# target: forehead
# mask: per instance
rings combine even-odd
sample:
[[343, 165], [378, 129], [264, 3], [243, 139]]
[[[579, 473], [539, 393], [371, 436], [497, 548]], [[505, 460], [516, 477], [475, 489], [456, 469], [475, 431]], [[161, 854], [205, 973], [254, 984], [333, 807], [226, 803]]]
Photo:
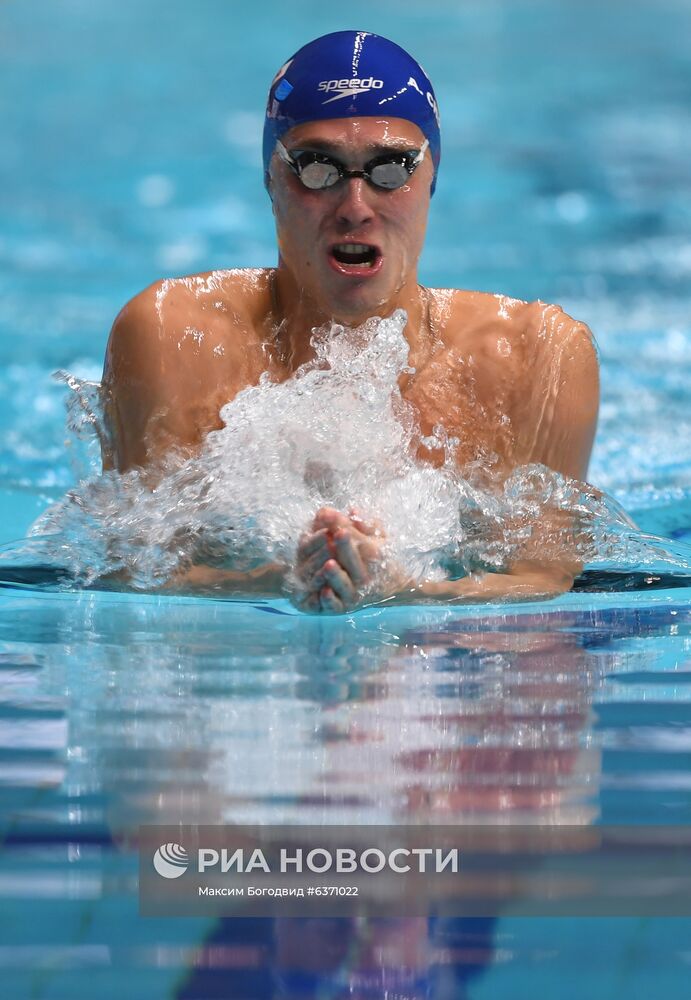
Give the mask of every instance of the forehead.
[[406, 120], [397, 118], [387, 118], [362, 117], [321, 120], [297, 125], [282, 137], [283, 144], [288, 143], [293, 146], [310, 143], [316, 143], [349, 149], [357, 149], [378, 148], [383, 146], [420, 148], [425, 138], [418, 126]]

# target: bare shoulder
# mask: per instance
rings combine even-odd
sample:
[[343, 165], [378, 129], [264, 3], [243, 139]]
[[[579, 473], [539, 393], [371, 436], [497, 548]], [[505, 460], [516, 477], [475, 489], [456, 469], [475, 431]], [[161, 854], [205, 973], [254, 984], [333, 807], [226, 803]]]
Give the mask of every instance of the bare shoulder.
[[463, 343], [469, 348], [482, 348], [506, 356], [515, 353], [526, 358], [540, 354], [543, 360], [559, 355], [566, 347], [580, 363], [597, 364], [597, 349], [593, 335], [586, 324], [571, 317], [559, 305], [547, 303], [540, 300], [528, 301], [505, 295], [457, 289], [429, 289], [437, 322], [450, 342]]
[[515, 439], [514, 459], [520, 463], [539, 462], [574, 478], [585, 478], [597, 421], [599, 402], [599, 365], [594, 337], [586, 324], [573, 318], [558, 305], [537, 301], [532, 302], [494, 294], [435, 288], [432, 292], [435, 311], [442, 329], [448, 358], [472, 362], [475, 389], [488, 405], [501, 405], [509, 415]]
[[262, 288], [267, 282], [266, 271], [239, 269], [231, 271], [217, 271], [181, 277], [158, 280], [133, 297], [117, 315], [112, 328], [106, 353], [106, 374], [114, 368], [152, 368], [151, 374], [162, 371], [162, 364], [169, 352], [174, 353], [178, 366], [181, 359], [193, 361], [207, 355], [218, 355], [227, 349], [229, 337], [237, 330], [252, 326]]
[[599, 366], [597, 346], [593, 334], [587, 324], [572, 317], [559, 305], [537, 300], [530, 302], [511, 300], [496, 296], [509, 317], [514, 336], [519, 338], [522, 345], [523, 381], [525, 390], [531, 382], [534, 391], [541, 392], [548, 383], [550, 395], [556, 391], [562, 403], [578, 397], [579, 403], [577, 410], [579, 416], [591, 420], [596, 412], [599, 396]]
[[468, 347], [476, 347], [499, 337], [515, 341], [530, 326], [532, 303], [504, 295], [459, 289], [428, 289], [432, 301], [435, 317], [447, 340], [454, 343], [464, 342]]
[[106, 352], [103, 377], [107, 418], [114, 442], [113, 453], [103, 457], [106, 464], [123, 470], [135, 465], [150, 465], [173, 448], [195, 448], [208, 430], [218, 425], [220, 406], [250, 379], [247, 373], [246, 351], [252, 340], [262, 283], [267, 283], [261, 272], [215, 272], [157, 281], [132, 298], [118, 314], [111, 331]]
[[594, 336], [587, 324], [571, 316], [558, 305], [537, 300], [528, 304], [529, 308], [529, 320], [528, 331], [537, 341], [551, 345], [556, 349], [569, 348], [585, 357], [590, 356], [597, 360], [597, 348]]
[[578, 419], [594, 420], [596, 416], [599, 400], [599, 362], [597, 345], [593, 334], [587, 324], [572, 317], [558, 305], [538, 301], [531, 304], [531, 321], [527, 330], [533, 342], [537, 369], [545, 371], [550, 379], [556, 381], [563, 403], [578, 398], [579, 404], [573, 411]]

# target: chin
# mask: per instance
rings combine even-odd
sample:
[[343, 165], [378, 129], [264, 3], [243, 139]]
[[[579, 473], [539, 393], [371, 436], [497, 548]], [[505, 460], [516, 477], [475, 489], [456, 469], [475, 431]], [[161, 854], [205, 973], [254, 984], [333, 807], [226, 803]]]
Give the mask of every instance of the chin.
[[380, 316], [390, 311], [387, 307], [387, 303], [391, 300], [393, 293], [386, 294], [381, 289], [378, 293], [375, 289], [368, 288], [361, 290], [354, 289], [347, 295], [340, 294], [324, 301], [325, 310], [333, 320], [351, 326], [360, 325], [372, 316]]

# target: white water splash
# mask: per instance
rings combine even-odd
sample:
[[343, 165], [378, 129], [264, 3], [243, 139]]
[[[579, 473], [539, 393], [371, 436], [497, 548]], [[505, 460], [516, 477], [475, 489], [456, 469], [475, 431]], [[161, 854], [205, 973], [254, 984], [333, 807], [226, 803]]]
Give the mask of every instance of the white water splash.
[[[223, 428], [208, 434], [198, 456], [183, 462], [171, 456], [170, 467], [153, 490], [138, 471], [90, 476], [38, 520], [31, 531], [43, 561], [63, 566], [82, 586], [122, 570], [133, 588], [152, 589], [164, 584], [177, 570], [198, 561], [245, 571], [271, 561], [294, 566], [298, 540], [323, 505], [347, 512], [353, 506], [364, 520], [377, 519], [387, 536], [383, 574], [396, 564], [414, 579], [436, 580], [483, 569], [500, 570], [514, 561], [566, 545], [591, 565], [635, 569], [664, 566], [691, 570], [688, 548], [640, 532], [617, 503], [589, 485], [571, 481], [542, 466], [521, 467], [495, 489], [481, 488], [470, 467], [459, 472], [453, 460], [454, 444], [439, 427], [431, 440], [421, 437], [414, 410], [400, 395], [397, 379], [407, 368], [406, 314], [399, 310], [387, 319], [372, 319], [356, 330], [334, 325], [314, 332], [315, 357], [285, 382], [273, 383], [267, 373], [222, 408]], [[96, 385], [67, 381], [75, 393], [70, 422], [73, 432], [102, 439], [107, 432], [97, 411]], [[416, 457], [420, 443], [445, 450], [446, 460], [439, 469]]]

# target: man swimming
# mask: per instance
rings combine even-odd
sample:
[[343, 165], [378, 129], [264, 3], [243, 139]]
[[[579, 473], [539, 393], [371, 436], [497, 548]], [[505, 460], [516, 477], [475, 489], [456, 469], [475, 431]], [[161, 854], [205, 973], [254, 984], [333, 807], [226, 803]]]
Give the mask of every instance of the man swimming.
[[[270, 86], [264, 132], [264, 172], [276, 224], [279, 258], [277, 268], [223, 271], [158, 282], [132, 299], [116, 318], [108, 344], [103, 380], [113, 447], [104, 452], [104, 467], [124, 471], [138, 466], [155, 476], [169, 452], [194, 455], [209, 431], [222, 427], [219, 409], [266, 372], [272, 381], [284, 382], [314, 356], [313, 330], [334, 321], [349, 327], [405, 309], [410, 370], [398, 378], [402, 396], [415, 410], [423, 437], [439, 425], [458, 442], [454, 458], [459, 468], [482, 461], [497, 482], [516, 467], [538, 462], [573, 479], [585, 479], [597, 421], [598, 363], [590, 331], [555, 307], [466, 290], [425, 288], [418, 284], [417, 270], [440, 159], [439, 115], [432, 85], [419, 65], [395, 43], [367, 32], [342, 31], [319, 38], [300, 49], [280, 70]], [[319, 612], [341, 612], [358, 606], [382, 562], [383, 527], [364, 522], [355, 511], [320, 510], [298, 545], [296, 567], [269, 565], [248, 576], [206, 566], [192, 566], [178, 583], [280, 592], [289, 570], [303, 583], [302, 607]], [[558, 557], [521, 559], [502, 572], [432, 583], [391, 576], [382, 595], [388, 599], [469, 601], [553, 596], [569, 589], [580, 566], [566, 553]], [[443, 451], [420, 444], [418, 458], [441, 466]]]

